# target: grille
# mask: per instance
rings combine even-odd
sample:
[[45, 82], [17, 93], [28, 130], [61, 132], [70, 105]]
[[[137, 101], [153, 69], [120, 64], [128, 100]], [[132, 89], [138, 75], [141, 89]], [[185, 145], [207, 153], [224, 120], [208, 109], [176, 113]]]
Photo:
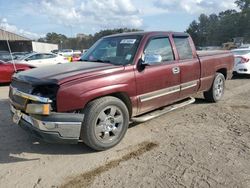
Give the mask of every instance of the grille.
[[26, 93], [31, 94], [32, 90], [33, 89], [31, 85], [25, 82], [23, 82], [16, 80], [12, 80], [11, 86], [18, 89], [18, 90], [23, 92]]
[[28, 100], [16, 95], [13, 95], [12, 87], [15, 88], [16, 88], [20, 91], [21, 91], [25, 93], [31, 93], [33, 88], [32, 87], [30, 84], [24, 82], [16, 81], [18, 80], [13, 80], [11, 84], [10, 90], [9, 92], [9, 96], [11, 100], [14, 104], [13, 105], [17, 108], [21, 110], [24, 110], [26, 107]]

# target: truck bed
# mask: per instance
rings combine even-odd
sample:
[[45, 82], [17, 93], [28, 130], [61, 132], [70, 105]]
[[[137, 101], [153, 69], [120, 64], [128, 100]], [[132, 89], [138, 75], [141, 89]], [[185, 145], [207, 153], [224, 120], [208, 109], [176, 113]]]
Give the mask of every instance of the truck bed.
[[221, 54], [219, 55], [223, 54], [227, 54], [232, 53], [230, 51], [222, 50], [211, 50], [209, 51], [197, 51], [198, 56], [200, 57], [209, 56], [218, 55]]

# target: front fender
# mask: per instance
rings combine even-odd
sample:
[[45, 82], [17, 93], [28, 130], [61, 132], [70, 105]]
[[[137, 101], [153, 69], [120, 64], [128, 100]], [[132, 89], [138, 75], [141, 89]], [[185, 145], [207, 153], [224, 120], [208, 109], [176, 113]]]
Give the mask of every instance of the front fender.
[[128, 85], [126, 84], [116, 84], [118, 85], [104, 86], [106, 87], [96, 88], [96, 89], [85, 92], [80, 95], [80, 99], [84, 107], [89, 101], [93, 101], [91, 100], [104, 96], [109, 95], [113, 93], [124, 92], [122, 93], [127, 93], [128, 87]]
[[57, 98], [57, 110], [60, 112], [74, 111], [75, 110], [83, 109], [87, 103], [97, 98], [103, 97], [104, 96], [111, 95], [117, 93], [125, 93], [130, 99], [132, 106], [133, 107], [137, 105], [136, 98], [136, 92], [134, 88], [127, 84], [117, 84], [115, 85], [106, 86], [83, 92], [82, 90], [79, 94], [77, 90], [76, 89], [74, 93], [73, 91], [75, 90], [61, 91], [59, 89], [59, 92]]

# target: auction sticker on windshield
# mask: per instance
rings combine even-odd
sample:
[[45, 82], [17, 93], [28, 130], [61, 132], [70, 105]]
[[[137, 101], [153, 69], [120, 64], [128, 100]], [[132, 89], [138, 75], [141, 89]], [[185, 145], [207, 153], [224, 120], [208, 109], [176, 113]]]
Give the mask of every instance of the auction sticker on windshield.
[[136, 41], [136, 39], [123, 39], [123, 41], [122, 39], [120, 43], [123, 44], [134, 44]]

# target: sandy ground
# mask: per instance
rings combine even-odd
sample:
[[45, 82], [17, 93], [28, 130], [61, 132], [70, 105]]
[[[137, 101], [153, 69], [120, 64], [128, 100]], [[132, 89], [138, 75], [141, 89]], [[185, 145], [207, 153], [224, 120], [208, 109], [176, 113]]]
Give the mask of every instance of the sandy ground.
[[40, 143], [17, 126], [12, 124], [9, 112], [7, 97], [8, 86], [0, 86], [0, 187], [100, 187], [200, 187], [250, 187], [250, 82], [249, 78], [240, 77], [227, 82], [224, 100], [216, 104], [206, 103], [200, 95], [196, 96], [196, 103], [142, 124], [135, 125], [130, 127], [123, 141], [116, 147], [104, 152], [93, 152], [82, 144], [74, 145], [57, 145]]

